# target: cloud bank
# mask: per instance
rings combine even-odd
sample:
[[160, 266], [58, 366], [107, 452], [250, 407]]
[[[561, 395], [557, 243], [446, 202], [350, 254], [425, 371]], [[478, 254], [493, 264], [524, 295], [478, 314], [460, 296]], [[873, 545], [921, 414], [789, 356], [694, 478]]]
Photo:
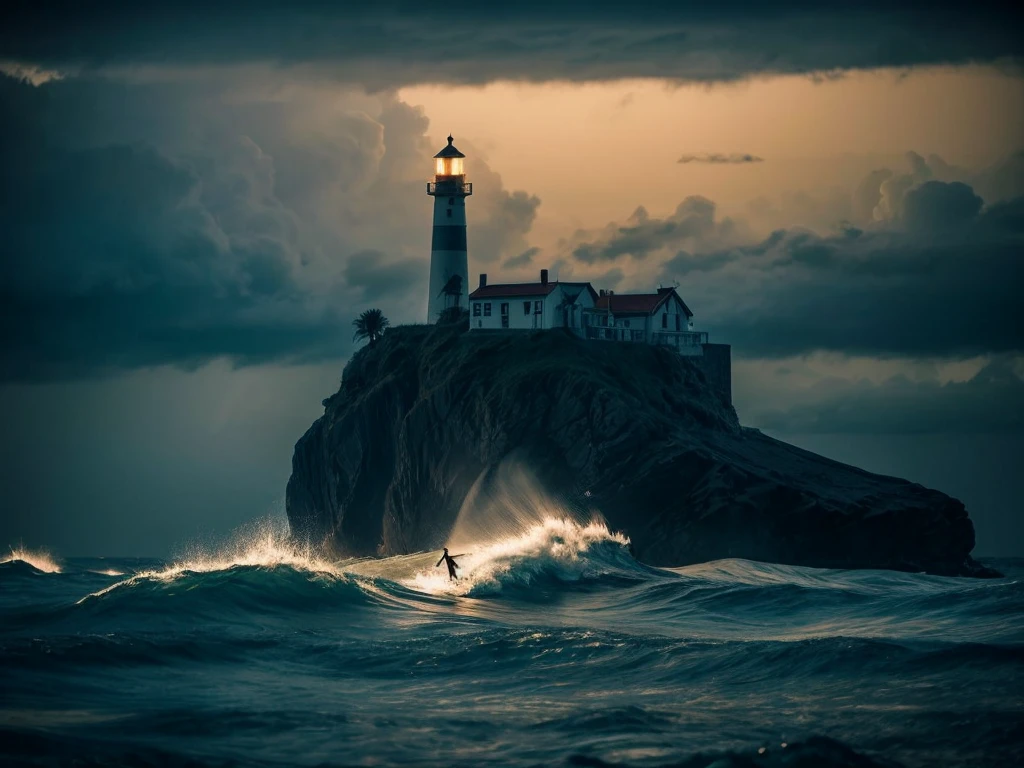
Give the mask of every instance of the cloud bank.
[[[908, 173], [886, 169], [874, 172], [850, 194], [863, 220], [839, 222], [828, 235], [797, 228], [783, 228], [756, 240], [743, 220], [719, 216], [714, 202], [702, 197], [687, 197], [671, 215], [657, 219], [640, 208], [623, 223], [612, 222], [600, 230], [578, 233], [564, 248], [570, 259], [584, 271], [615, 262], [627, 270], [630, 286], [648, 290], [656, 284], [677, 284], [696, 314], [699, 327], [710, 330], [715, 339], [732, 344], [736, 355], [751, 358], [780, 358], [823, 351], [870, 357], [963, 357], [1024, 352], [1024, 305], [1018, 300], [1019, 286], [1024, 284], [1024, 195], [987, 201], [966, 181], [936, 179], [957, 173], [937, 159], [927, 161], [911, 152]], [[1017, 188], [990, 182], [1005, 175], [1002, 167], [962, 176], [988, 189], [1014, 194]], [[1021, 157], [1013, 156], [1003, 165], [1017, 169]]]
[[297, 67], [377, 88], [424, 82], [482, 83], [497, 79], [540, 80], [595, 80], [632, 77], [653, 77], [704, 82], [729, 81], [760, 74], [823, 73], [852, 69], [1020, 60], [1024, 47], [1013, 10], [1005, 3], [934, 3], [924, 8], [912, 3], [841, 2], [815, 7], [802, 2], [665, 3], [647, 0], [632, 3], [528, 0], [513, 4], [466, 4], [452, 9], [401, 0], [358, 4], [268, 0], [255, 4], [159, 0], [141, 5], [118, 0], [90, 3], [13, 1], [5, 10], [0, 29], [0, 59], [41, 68], [112, 71], [143, 65], [160, 71], [170, 67], [250, 66]]
[[[216, 84], [130, 84], [74, 77], [37, 86], [0, 75], [0, 164], [0, 229], [0, 381], [72, 378], [166, 364], [191, 368], [221, 356], [241, 365], [274, 361], [307, 362], [344, 356], [350, 348], [349, 322], [362, 308], [387, 300], [395, 322], [422, 321], [431, 209], [423, 184], [437, 149], [427, 138], [428, 122], [422, 112], [384, 93], [376, 96], [333, 90], [329, 95], [295, 86], [286, 98], [244, 80], [229, 92]], [[505, 191], [500, 176], [474, 155], [473, 176], [485, 180], [474, 197], [474, 257], [495, 260], [523, 253], [539, 200], [525, 191]]]

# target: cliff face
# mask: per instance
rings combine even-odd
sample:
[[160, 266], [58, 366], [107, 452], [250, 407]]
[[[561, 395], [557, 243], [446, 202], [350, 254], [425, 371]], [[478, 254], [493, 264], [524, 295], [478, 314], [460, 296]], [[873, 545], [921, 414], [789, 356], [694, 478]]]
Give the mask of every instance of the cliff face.
[[325, 412], [296, 444], [286, 508], [293, 532], [352, 555], [395, 554], [442, 547], [470, 487], [510, 456], [528, 465], [546, 491], [572, 505], [598, 508], [612, 528], [628, 534], [638, 559], [654, 565], [680, 565], [728, 557], [827, 567], [869, 567], [985, 575], [969, 556], [974, 544], [973, 526], [961, 502], [907, 481], [876, 475], [834, 462], [741, 427], [731, 406], [692, 363], [668, 350], [641, 345], [581, 341], [558, 331], [516, 335], [462, 333], [450, 328], [416, 326], [391, 329], [376, 345], [362, 349], [346, 366], [340, 391], [325, 401]]

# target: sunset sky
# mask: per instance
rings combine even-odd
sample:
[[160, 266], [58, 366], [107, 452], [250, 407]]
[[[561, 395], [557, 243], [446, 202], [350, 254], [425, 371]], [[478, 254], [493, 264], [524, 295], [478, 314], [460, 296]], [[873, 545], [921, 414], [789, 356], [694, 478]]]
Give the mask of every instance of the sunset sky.
[[423, 186], [449, 131], [467, 157], [470, 281], [533, 280], [540, 269], [622, 292], [675, 284], [712, 341], [733, 344], [735, 404], [742, 423], [841, 460], [924, 483], [962, 498], [975, 519], [979, 555], [1024, 555], [1024, 309], [1024, 80], [1016, 19], [994, 6], [937, 4], [924, 13], [892, 3], [839, 3], [817, 12], [800, 3], [624, 4], [523, 3], [502, 10], [386, 3], [346, 10], [316, 3], [148, 4], [108, 3], [109, 14], [61, 3], [16, 3], [0, 24], [0, 226], [0, 421], [0, 542], [48, 546], [63, 554], [163, 554], [282, 508], [293, 443], [319, 414], [352, 350], [351, 318], [377, 306], [395, 323], [423, 321], [433, 205]]

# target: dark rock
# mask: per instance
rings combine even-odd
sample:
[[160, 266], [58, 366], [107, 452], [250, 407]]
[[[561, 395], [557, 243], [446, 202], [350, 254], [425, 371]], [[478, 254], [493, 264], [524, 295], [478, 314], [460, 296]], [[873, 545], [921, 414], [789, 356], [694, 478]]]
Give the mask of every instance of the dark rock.
[[378, 344], [361, 349], [346, 366], [340, 391], [325, 401], [325, 412], [297, 443], [287, 493], [287, 512], [294, 535], [325, 543], [336, 552], [355, 555], [397, 554], [442, 547], [472, 484], [512, 456], [529, 466], [545, 490], [568, 505], [596, 507], [614, 529], [629, 535], [637, 558], [653, 565], [676, 566], [728, 557], [832, 568], [884, 568], [954, 575], [996, 575], [970, 558], [974, 529], [961, 501], [904, 480], [872, 474], [807, 452], [741, 426], [725, 395], [709, 384], [698, 367], [670, 350], [638, 344], [584, 341], [560, 331], [494, 335], [462, 332], [453, 326], [410, 326], [390, 329]]

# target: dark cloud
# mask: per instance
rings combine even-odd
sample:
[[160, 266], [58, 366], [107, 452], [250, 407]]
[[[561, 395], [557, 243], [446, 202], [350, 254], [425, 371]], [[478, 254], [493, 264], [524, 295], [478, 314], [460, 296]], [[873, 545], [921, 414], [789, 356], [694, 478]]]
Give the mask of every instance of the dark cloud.
[[[193, 367], [223, 355], [238, 364], [312, 361], [345, 355], [350, 348], [349, 321], [369, 303], [380, 305], [395, 322], [421, 320], [427, 269], [431, 203], [422, 184], [434, 153], [423, 112], [387, 95], [334, 94], [327, 103], [315, 92], [261, 95], [257, 86], [243, 82], [229, 101], [219, 87], [200, 83], [131, 85], [92, 80], [51, 81], [37, 88], [0, 75], [0, 164], [0, 229], [0, 380], [68, 378], [163, 364]], [[526, 193], [505, 191], [499, 175], [471, 156], [471, 172], [487, 179], [486, 189], [472, 199], [473, 248], [493, 259], [521, 250], [539, 201]]]
[[947, 183], [936, 181], [930, 181], [907, 191], [903, 205], [903, 220], [909, 228], [921, 231], [932, 231], [958, 228], [976, 218], [982, 207], [984, 201], [968, 186], [960, 182]]
[[594, 239], [589, 239], [589, 233], [582, 233], [583, 241], [572, 247], [572, 255], [576, 260], [588, 264], [617, 260], [624, 257], [642, 260], [654, 252], [690, 241], [707, 242], [716, 239], [727, 239], [735, 233], [735, 224], [729, 217], [719, 221], [715, 220], [716, 205], [705, 197], [692, 196], [683, 200], [672, 215], [663, 219], [651, 218], [644, 207], [639, 207], [623, 226], [612, 224], [607, 227]]
[[913, 3], [842, 2], [814, 8], [803, 2], [686, 4], [646, 0], [636, 3], [563, 1], [460, 5], [457, 10], [403, 1], [352, 4], [269, 0], [254, 5], [160, 0], [142, 5], [113, 0], [98, 5], [67, 2], [15, 2], [0, 24], [0, 57], [50, 67], [98, 67], [257, 64], [312, 67], [330, 72], [333, 76], [383, 87], [416, 82], [484, 82], [496, 79], [600, 79], [653, 76], [708, 82], [731, 80], [762, 73], [814, 73], [823, 78], [845, 69], [967, 63], [1021, 57], [1023, 47], [1014, 12], [1005, 3], [933, 4], [923, 9]]
[[363, 300], [372, 302], [389, 297], [394, 299], [425, 283], [424, 273], [427, 267], [425, 261], [412, 259], [389, 262], [385, 254], [374, 250], [366, 250], [348, 256], [344, 272], [348, 285], [362, 289]]
[[507, 269], [518, 269], [532, 264], [534, 257], [542, 250], [538, 247], [531, 247], [519, 254], [506, 260], [502, 266]]
[[850, 227], [826, 238], [810, 232], [780, 230], [755, 245], [694, 253], [682, 251], [664, 263], [662, 279], [683, 281], [681, 292], [698, 316], [701, 327], [711, 330], [717, 340], [733, 343], [739, 355], [754, 357], [783, 357], [821, 350], [864, 356], [960, 356], [1024, 350], [1024, 307], [1019, 300], [1019, 288], [1024, 282], [1024, 199], [997, 204], [979, 211], [980, 199], [964, 184], [931, 181], [908, 190], [898, 206], [902, 218], [868, 230]]
[[485, 263], [497, 261], [509, 253], [522, 252], [526, 245], [525, 237], [532, 227], [541, 200], [536, 196], [522, 191], [506, 193], [501, 186], [499, 178], [488, 179], [484, 173], [475, 173], [475, 189], [480, 188], [485, 196], [497, 196], [491, 207], [491, 215], [483, 221], [473, 223], [469, 228], [468, 235], [474, 261]]
[[716, 153], [703, 153], [699, 154], [684, 154], [676, 161], [681, 164], [697, 163], [714, 164], [737, 164], [756, 163], [763, 162], [763, 158], [749, 154], [741, 153], [726, 154]]
[[940, 383], [936, 380], [914, 381], [905, 376], [895, 376], [879, 383], [833, 377], [824, 379], [807, 389], [800, 390], [800, 402], [783, 409], [754, 411], [749, 417], [762, 429], [801, 433], [852, 434], [1024, 433], [1024, 381], [1008, 361], [997, 359], [988, 364], [968, 381]]

